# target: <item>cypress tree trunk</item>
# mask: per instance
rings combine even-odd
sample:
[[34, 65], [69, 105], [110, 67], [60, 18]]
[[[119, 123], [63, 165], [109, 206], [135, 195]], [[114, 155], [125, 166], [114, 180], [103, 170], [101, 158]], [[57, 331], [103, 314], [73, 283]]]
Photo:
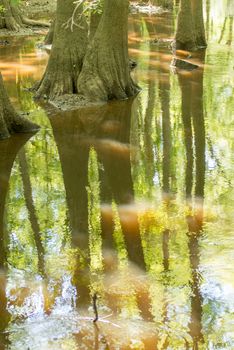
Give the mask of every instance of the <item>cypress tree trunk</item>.
[[3, 12], [1, 13], [0, 28], [5, 28], [9, 30], [16, 31], [18, 31], [23, 25], [22, 19], [21, 17], [18, 9], [17, 6], [13, 6], [10, 2], [10, 0], [0, 0], [0, 5], [2, 9], [3, 7]]
[[181, 0], [180, 3], [180, 8], [177, 21], [177, 27], [175, 40], [176, 42], [176, 49], [179, 50], [193, 50], [196, 48], [196, 44], [194, 31], [194, 27], [192, 13], [191, 1], [189, 0]]
[[134, 84], [130, 75], [128, 52], [128, 16], [129, 0], [105, 0], [103, 14], [100, 23], [92, 41], [86, 53], [82, 70], [78, 80], [78, 91], [89, 99], [96, 100], [125, 99], [138, 93], [138, 87]]
[[19, 9], [17, 5], [15, 4], [10, 0], [0, 0], [0, 6], [3, 10], [0, 14], [0, 29], [6, 28], [7, 29], [13, 31], [18, 31], [19, 29], [24, 27], [24, 25], [29, 26], [48, 26], [48, 24], [44, 22], [40, 22], [32, 20], [29, 19], [23, 16]]
[[194, 29], [195, 39], [197, 47], [204, 48], [207, 46], [206, 39], [204, 22], [203, 11], [203, 1], [201, 0], [192, 0], [192, 12], [194, 24]]
[[0, 139], [8, 138], [11, 134], [15, 132], [18, 133], [22, 133], [33, 132], [39, 129], [39, 127], [35, 124], [31, 122], [23, 117], [17, 114], [12, 105], [3, 84], [1, 73], [0, 74]]
[[72, 26], [68, 22], [73, 16], [75, 7], [74, 6], [73, 0], [57, 0], [57, 8], [54, 35], [51, 53], [47, 67], [43, 77], [37, 88], [36, 98], [48, 97], [51, 100], [60, 95], [77, 93], [77, 81], [82, 66], [83, 58], [85, 54], [88, 39], [87, 38], [88, 31], [87, 28], [87, 24], [82, 13], [83, 9], [81, 5], [79, 6], [78, 11], [76, 11], [74, 20], [77, 25]]
[[176, 36], [175, 40], [176, 44], [176, 49], [180, 50], [190, 50], [192, 51], [199, 48], [205, 48], [207, 45], [206, 41], [204, 21], [203, 12], [203, 0], [180, 0], [180, 10], [178, 15]]

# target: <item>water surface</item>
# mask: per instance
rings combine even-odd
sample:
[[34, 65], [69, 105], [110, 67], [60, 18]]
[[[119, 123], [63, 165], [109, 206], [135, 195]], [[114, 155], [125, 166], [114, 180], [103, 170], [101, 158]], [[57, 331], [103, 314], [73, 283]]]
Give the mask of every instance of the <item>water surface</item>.
[[[19, 110], [32, 113], [32, 119], [43, 127], [32, 139], [18, 135], [0, 143], [0, 280], [0, 350], [53, 349], [232, 349], [234, 345], [234, 332], [233, 213], [233, 91], [233, 50], [226, 2], [218, 3], [212, 0], [206, 16], [209, 44], [206, 52], [199, 52], [187, 61], [199, 65], [198, 69], [191, 71], [176, 71], [170, 67], [173, 59], [169, 40], [174, 36], [175, 14], [162, 14], [158, 16], [133, 16], [129, 22], [130, 55], [139, 63], [133, 75], [143, 89], [137, 98], [104, 106], [63, 113], [47, 107], [41, 108], [33, 102], [32, 97], [25, 89], [41, 77], [48, 55], [36, 46], [40, 38], [14, 39], [13, 44], [0, 50], [0, 65], [10, 97]], [[94, 295], [98, 295], [98, 309], [100, 320], [96, 328], [92, 322], [94, 315], [91, 299]], [[187, 53], [180, 54], [187, 59]]]

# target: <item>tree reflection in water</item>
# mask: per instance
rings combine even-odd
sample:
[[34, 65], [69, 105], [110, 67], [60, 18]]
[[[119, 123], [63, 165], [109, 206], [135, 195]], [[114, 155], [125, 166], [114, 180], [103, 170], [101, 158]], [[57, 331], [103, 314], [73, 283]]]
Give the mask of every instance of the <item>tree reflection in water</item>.
[[[203, 102], [203, 85], [205, 50], [197, 53], [197, 61], [199, 68], [189, 73], [182, 71], [178, 72], [179, 79], [182, 95], [182, 115], [186, 153], [186, 196], [190, 212], [187, 216], [188, 232], [188, 243], [191, 273], [191, 316], [189, 326], [189, 332], [193, 340], [193, 349], [199, 349], [199, 344], [204, 342], [202, 331], [202, 306], [203, 300], [200, 287], [201, 281], [201, 275], [199, 270], [200, 260], [199, 242], [202, 235], [203, 227], [203, 208], [205, 180], [205, 151], [206, 147], [205, 134], [205, 126]], [[193, 196], [193, 186], [194, 182], [194, 197]], [[193, 179], [195, 173], [195, 179]]]
[[[170, 70], [171, 53], [167, 39], [172, 38], [174, 21], [172, 14], [166, 13], [156, 17], [135, 15], [131, 22], [131, 52], [139, 63], [136, 74], [144, 89], [135, 101], [127, 101], [66, 113], [50, 110], [48, 121], [41, 110], [37, 115], [44, 127], [35, 142], [20, 151], [12, 173], [10, 193], [6, 195], [10, 173], [16, 153], [17, 144], [1, 143], [0, 148], [0, 250], [1, 277], [0, 286], [0, 346], [5, 350], [11, 341], [14, 347], [23, 348], [26, 342], [37, 349], [50, 342], [55, 347], [66, 346], [70, 349], [84, 345], [87, 349], [113, 347], [120, 342], [123, 349], [129, 346], [148, 349], [201, 349], [220, 344], [226, 349], [231, 349], [228, 310], [232, 300], [225, 293], [220, 297], [213, 285], [217, 283], [217, 290], [225, 291], [229, 286], [227, 281], [232, 272], [226, 268], [230, 253], [229, 219], [230, 195], [227, 190], [232, 178], [229, 152], [232, 150], [230, 121], [219, 116], [231, 110], [231, 103], [223, 100], [223, 91], [230, 93], [229, 85], [232, 66], [229, 59], [230, 52], [228, 44], [220, 59], [215, 47], [208, 48], [207, 67], [203, 82], [203, 61], [205, 52], [199, 52], [188, 58], [188, 52], [181, 52], [183, 59], [197, 65], [198, 69], [190, 71], [177, 70], [178, 78]], [[35, 109], [31, 97], [22, 90], [22, 85], [27, 86], [33, 77], [21, 74], [17, 79], [22, 109]], [[93, 327], [92, 295], [98, 293], [99, 329]], [[207, 29], [211, 38], [215, 39], [211, 26], [214, 7], [207, 0]], [[228, 43], [232, 34], [228, 26], [233, 18], [227, 18], [221, 34], [221, 43]], [[16, 97], [15, 84], [11, 80], [14, 72], [11, 68], [7, 82], [10, 94]], [[216, 212], [216, 204], [222, 215], [210, 222], [206, 211]], [[205, 140], [207, 136], [214, 147], [206, 148]], [[14, 52], [11, 46], [6, 52], [5, 63], [8, 52], [13, 58]], [[210, 117], [204, 122], [204, 107]], [[21, 55], [25, 60], [29, 44]], [[206, 166], [210, 164], [213, 168], [205, 173]], [[214, 61], [218, 74], [214, 75]], [[4, 210], [8, 222], [3, 221]], [[20, 283], [14, 275], [20, 274]], [[203, 84], [207, 91], [203, 97]], [[38, 58], [33, 50], [33, 60]], [[8, 158], [4, 155], [12, 149]], [[33, 66], [34, 74], [39, 67]]]
[[7, 269], [8, 265], [7, 263], [8, 247], [7, 243], [9, 239], [6, 224], [4, 219], [5, 213], [5, 208], [7, 195], [9, 188], [9, 184], [12, 168], [17, 154], [23, 146], [29, 139], [33, 135], [14, 135], [9, 139], [0, 142], [0, 349], [5, 350], [9, 344], [7, 329], [6, 331], [8, 325], [11, 320], [11, 315], [7, 307], [8, 300], [6, 291], [7, 285]]

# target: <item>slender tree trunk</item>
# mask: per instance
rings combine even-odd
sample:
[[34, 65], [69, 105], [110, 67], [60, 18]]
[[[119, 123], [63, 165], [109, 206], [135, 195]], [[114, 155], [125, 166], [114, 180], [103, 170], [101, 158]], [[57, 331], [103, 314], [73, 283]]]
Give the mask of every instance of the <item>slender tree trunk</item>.
[[105, 0], [103, 14], [99, 25], [92, 42], [89, 46], [85, 56], [83, 68], [78, 80], [78, 91], [89, 99], [98, 100], [125, 99], [136, 94], [138, 90], [137, 86], [133, 82], [130, 74], [128, 52], [128, 0]]
[[5, 89], [4, 86], [2, 77], [0, 72], [0, 139], [8, 138], [11, 134], [15, 132], [18, 133], [22, 133], [33, 132], [39, 129], [39, 127], [35, 124], [31, 122], [23, 117], [17, 114], [12, 105]]
[[[57, 6], [56, 19], [52, 49], [47, 67], [43, 77], [37, 88], [36, 98], [43, 98], [47, 97], [51, 100], [60, 95], [77, 93], [77, 80], [82, 66], [83, 58], [85, 54], [87, 43], [87, 36], [88, 32], [87, 28], [87, 24], [83, 15], [82, 14], [83, 9], [81, 4], [74, 15], [75, 6], [72, 0], [57, 0]], [[69, 20], [74, 16], [75, 25], [73, 25]]]

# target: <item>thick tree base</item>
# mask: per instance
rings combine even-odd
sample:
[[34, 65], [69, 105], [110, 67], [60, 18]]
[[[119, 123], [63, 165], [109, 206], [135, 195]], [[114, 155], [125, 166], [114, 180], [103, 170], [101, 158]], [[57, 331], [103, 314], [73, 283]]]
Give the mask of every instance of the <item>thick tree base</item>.
[[[74, 3], [70, 0], [58, 0], [56, 18], [51, 27], [51, 33], [52, 37], [48, 39], [53, 41], [50, 55], [46, 70], [40, 82], [35, 88], [36, 92], [35, 97], [37, 99], [48, 99], [53, 101], [56, 97], [68, 94], [74, 94], [78, 93], [77, 84], [78, 77], [80, 72], [88, 41], [87, 32], [88, 34], [88, 29], [86, 19], [83, 14], [82, 6], [79, 6], [79, 10], [75, 11]], [[75, 18], [74, 20], [77, 25], [73, 26], [70, 21], [74, 14]]]
[[74, 47], [72, 48], [64, 48], [63, 54], [59, 48], [52, 48], [49, 61], [44, 74], [41, 80], [34, 89], [36, 90], [35, 97], [37, 99], [45, 99], [54, 100], [56, 97], [67, 94], [77, 94], [77, 81], [81, 66], [82, 63], [79, 57], [79, 52], [78, 48]]

